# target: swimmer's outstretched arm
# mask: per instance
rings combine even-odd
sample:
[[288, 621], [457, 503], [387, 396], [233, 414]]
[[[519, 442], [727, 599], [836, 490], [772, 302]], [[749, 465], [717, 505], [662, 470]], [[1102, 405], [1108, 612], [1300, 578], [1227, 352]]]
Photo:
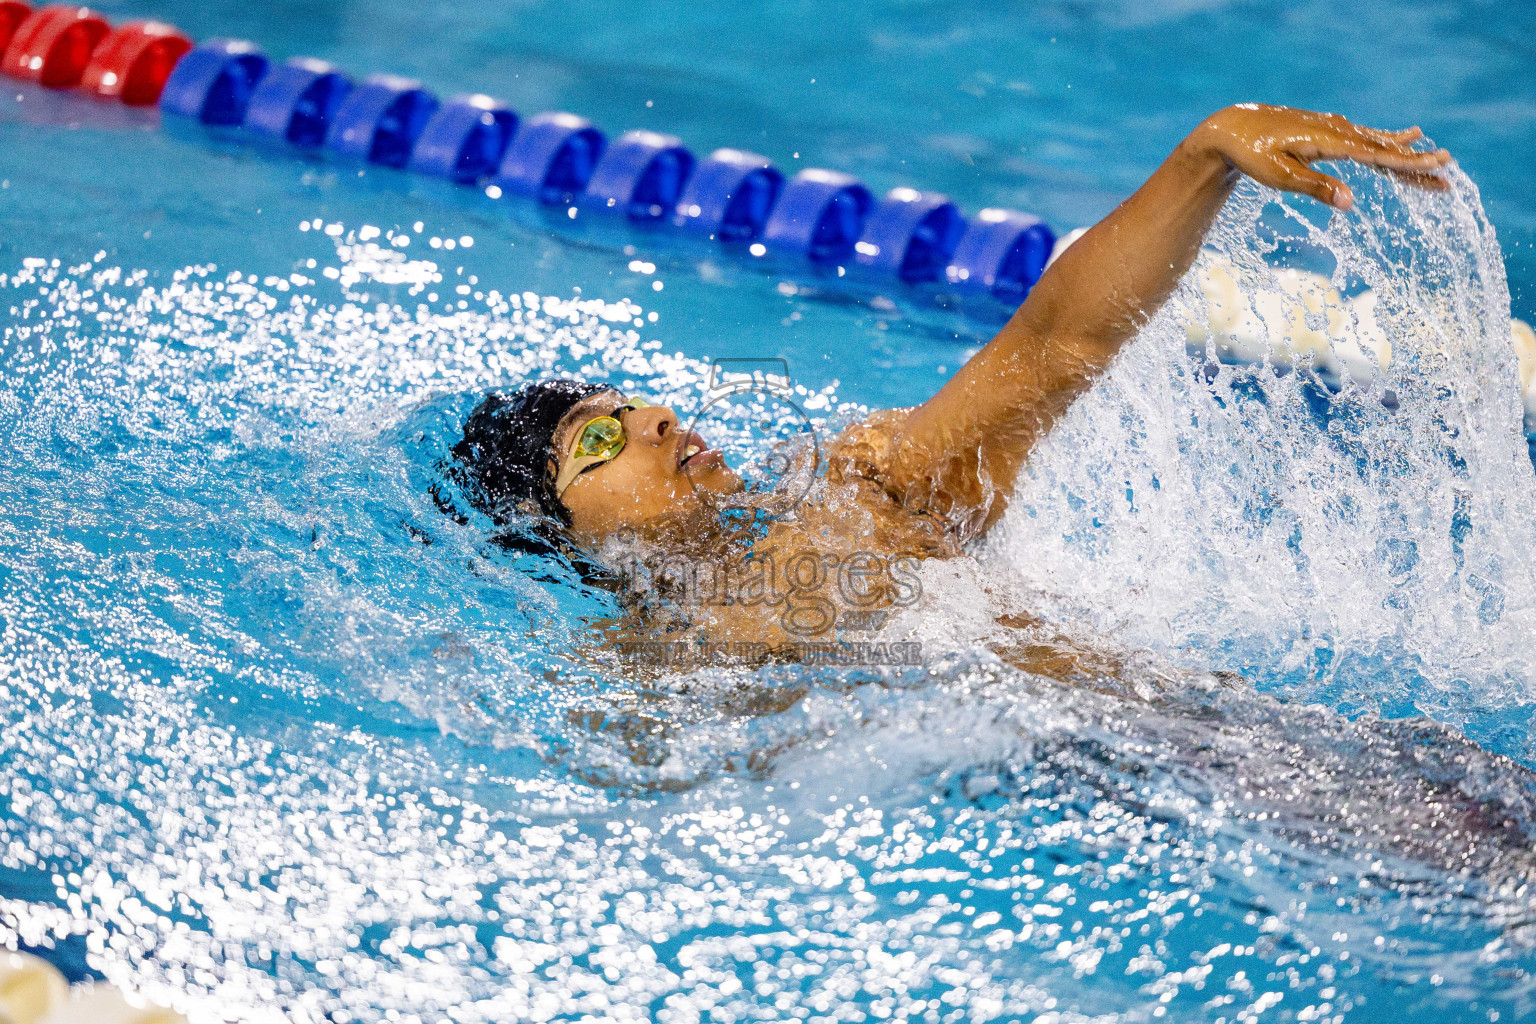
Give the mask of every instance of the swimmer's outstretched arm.
[[986, 529], [1000, 516], [1030, 449], [1107, 365], [1122, 345], [1163, 305], [1193, 261], [1209, 227], [1242, 173], [1272, 188], [1307, 194], [1343, 212], [1353, 207], [1353, 196], [1344, 182], [1311, 168], [1312, 161], [1346, 159], [1386, 170], [1414, 184], [1440, 190], [1448, 186], [1434, 172], [1451, 160], [1447, 151], [1415, 152], [1410, 146], [1423, 135], [1417, 128], [1394, 132], [1363, 128], [1340, 116], [1245, 103], [1216, 112], [1191, 133], [1142, 187], [1070, 247], [1047, 271], [1006, 326], [929, 401], [913, 410], [898, 428], [882, 474], [887, 487], [969, 529]]

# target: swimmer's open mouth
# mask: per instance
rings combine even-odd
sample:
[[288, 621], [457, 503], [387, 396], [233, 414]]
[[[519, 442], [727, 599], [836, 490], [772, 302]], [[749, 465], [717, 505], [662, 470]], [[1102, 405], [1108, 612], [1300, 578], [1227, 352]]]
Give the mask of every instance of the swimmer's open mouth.
[[723, 456], [720, 451], [710, 448], [705, 440], [695, 431], [690, 430], [682, 435], [677, 448], [678, 466], [685, 471], [704, 467], [711, 464], [719, 465], [723, 463]]

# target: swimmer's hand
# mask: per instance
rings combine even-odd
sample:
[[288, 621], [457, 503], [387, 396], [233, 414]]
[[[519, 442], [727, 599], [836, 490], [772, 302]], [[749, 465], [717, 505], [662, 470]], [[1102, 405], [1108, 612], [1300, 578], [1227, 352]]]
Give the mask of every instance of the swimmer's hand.
[[1416, 127], [1397, 132], [1358, 127], [1339, 115], [1244, 103], [1218, 112], [1200, 123], [1141, 188], [1058, 256], [1006, 326], [935, 395], [893, 428], [889, 454], [877, 475], [887, 492], [916, 507], [935, 512], [966, 536], [985, 530], [1000, 518], [1030, 450], [1104, 369], [1125, 342], [1159, 310], [1197, 256], [1203, 238], [1243, 173], [1270, 187], [1308, 194], [1340, 210], [1350, 210], [1354, 197], [1340, 180], [1310, 167], [1318, 160], [1351, 160], [1384, 171], [1417, 186], [1443, 190], [1447, 183], [1435, 174], [1451, 160], [1446, 151], [1416, 152], [1411, 145], [1423, 136]]
[[1337, 178], [1311, 168], [1313, 161], [1349, 160], [1386, 171], [1405, 183], [1436, 190], [1448, 189], [1447, 181], [1435, 173], [1452, 160], [1448, 150], [1416, 151], [1411, 146], [1424, 136], [1417, 126], [1401, 131], [1373, 129], [1354, 124], [1340, 115], [1255, 104], [1238, 104], [1218, 112], [1205, 120], [1180, 148], [1204, 148], [1225, 161], [1232, 168], [1271, 188], [1305, 194], [1344, 212], [1350, 210], [1355, 200], [1349, 187]]

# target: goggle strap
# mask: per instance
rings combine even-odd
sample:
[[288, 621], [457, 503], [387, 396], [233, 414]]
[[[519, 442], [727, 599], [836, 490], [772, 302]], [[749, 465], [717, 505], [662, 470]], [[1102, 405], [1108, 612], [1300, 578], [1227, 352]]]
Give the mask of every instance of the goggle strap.
[[581, 473], [592, 466], [609, 460], [610, 457], [598, 455], [587, 455], [568, 460], [555, 481], [555, 492], [557, 498], [563, 498], [563, 494]]

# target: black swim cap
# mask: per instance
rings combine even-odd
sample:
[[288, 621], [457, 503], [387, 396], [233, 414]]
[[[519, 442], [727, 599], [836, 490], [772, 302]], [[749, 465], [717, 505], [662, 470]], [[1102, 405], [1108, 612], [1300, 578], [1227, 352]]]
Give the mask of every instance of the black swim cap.
[[461, 470], [457, 475], [465, 496], [475, 507], [503, 527], [517, 514], [538, 514], [568, 526], [569, 514], [554, 492], [554, 478], [547, 467], [554, 458], [554, 432], [562, 420], [581, 400], [612, 388], [575, 379], [553, 379], [524, 384], [509, 395], [489, 392], [465, 422], [464, 437], [451, 448]]

